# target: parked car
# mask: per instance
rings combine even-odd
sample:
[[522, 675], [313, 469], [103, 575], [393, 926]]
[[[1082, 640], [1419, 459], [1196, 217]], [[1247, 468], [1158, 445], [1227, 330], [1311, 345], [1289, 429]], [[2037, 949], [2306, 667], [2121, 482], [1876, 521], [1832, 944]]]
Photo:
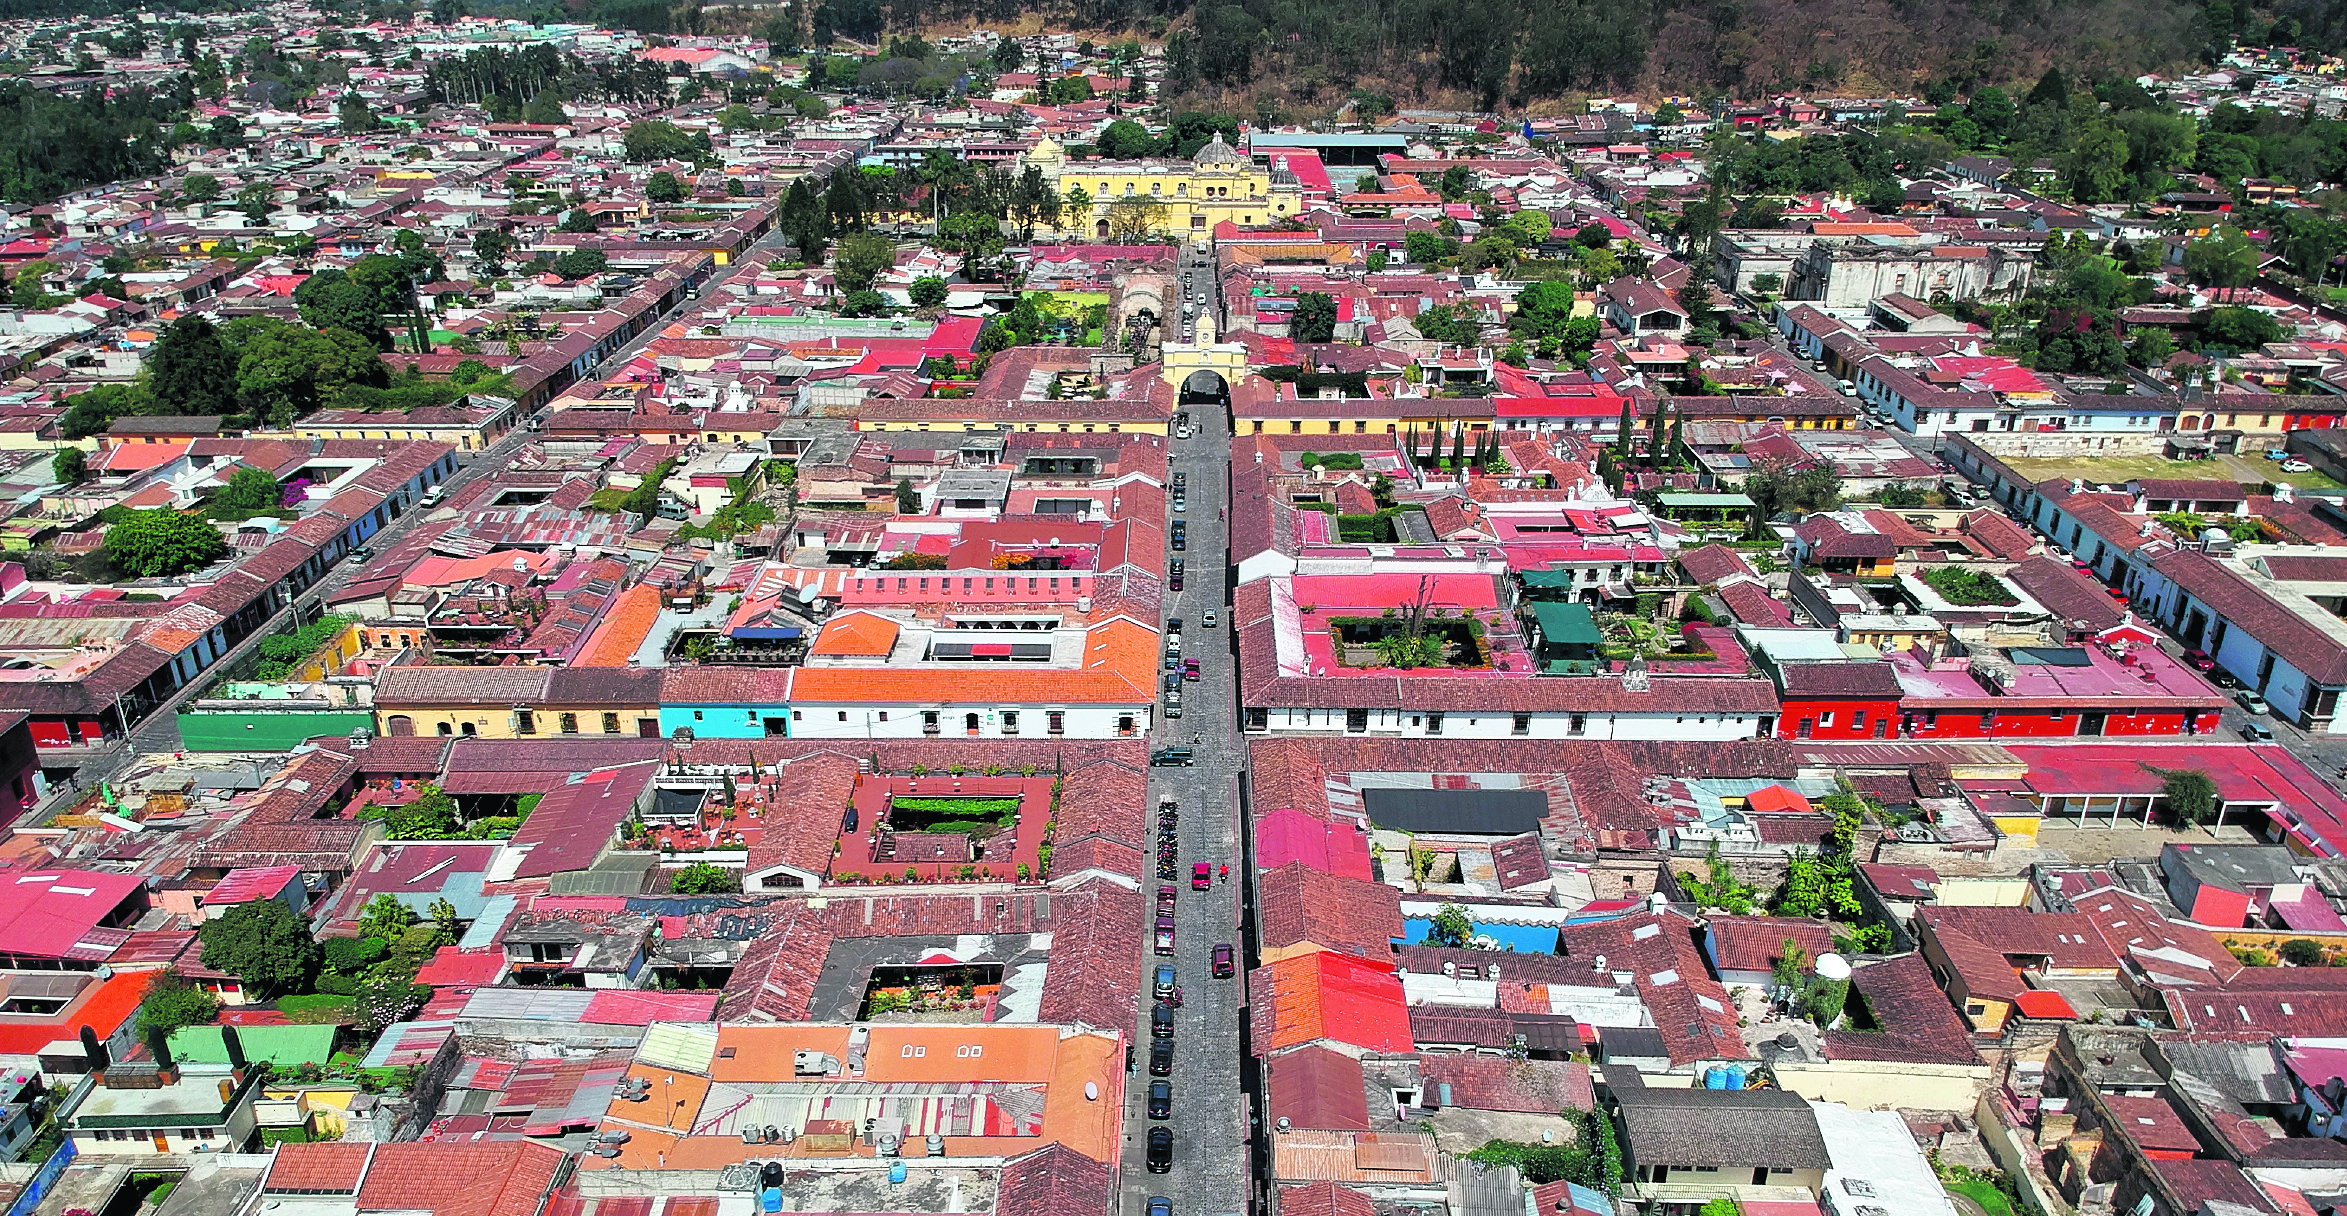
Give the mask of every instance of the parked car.
[[1174, 1010], [1169, 1002], [1159, 1001], [1153, 1005], [1151, 1017], [1151, 1034], [1154, 1039], [1170, 1039], [1174, 1033]]
[[2286, 459], [2280, 463], [2280, 470], [2286, 473], [2303, 473], [2312, 471], [2312, 465], [2306, 461], [2295, 459]]
[[1146, 1210], [1146, 1216], [1172, 1216], [1172, 1206], [1168, 1198], [1160, 1196], [1149, 1197]]
[[1194, 748], [1187, 746], [1173, 746], [1152, 751], [1150, 762], [1151, 766], [1190, 766], [1194, 764]]
[[1217, 613], [1212, 610], [1208, 610], [1203, 613], [1201, 621], [1202, 628], [1211, 629], [1217, 627]]
[[1153, 984], [1153, 995], [1156, 1000], [1168, 1000], [1174, 991], [1176, 980], [1176, 968], [1170, 964], [1160, 964], [1154, 969]]
[[1148, 1088], [1147, 1111], [1148, 1118], [1155, 1120], [1164, 1120], [1170, 1118], [1171, 1098], [1171, 1090], [1170, 1081], [1158, 1080], [1150, 1083]]
[[2270, 704], [2255, 690], [2244, 689], [2235, 694], [2235, 701], [2244, 709], [2249, 712], [2262, 715], [2270, 712]]
[[1235, 973], [1235, 953], [1232, 945], [1226, 943], [1215, 946], [1211, 953], [1211, 973], [1214, 978], [1231, 978]]
[[1153, 1076], [1166, 1076], [1170, 1074], [1173, 1061], [1173, 1042], [1169, 1039], [1152, 1039], [1150, 1048], [1149, 1073]]
[[1191, 682], [1199, 681], [1201, 677], [1199, 661], [1194, 658], [1184, 660], [1182, 674], [1184, 679]]
[[2184, 652], [2184, 657], [2188, 665], [2200, 672], [2213, 672], [2216, 668], [2216, 664], [2212, 657], [2197, 649], [2191, 649]]
[[1170, 1173], [1172, 1158], [1172, 1133], [1170, 1129], [1161, 1126], [1150, 1128], [1147, 1139], [1146, 1168], [1150, 1173]]
[[2220, 669], [2206, 674], [2210, 682], [2221, 689], [2230, 690], [2240, 689], [2242, 685], [2239, 679], [2227, 672]]
[[2258, 721], [2248, 721], [2239, 726], [2239, 733], [2245, 740], [2253, 742], [2274, 742], [2275, 736], [2271, 729]]

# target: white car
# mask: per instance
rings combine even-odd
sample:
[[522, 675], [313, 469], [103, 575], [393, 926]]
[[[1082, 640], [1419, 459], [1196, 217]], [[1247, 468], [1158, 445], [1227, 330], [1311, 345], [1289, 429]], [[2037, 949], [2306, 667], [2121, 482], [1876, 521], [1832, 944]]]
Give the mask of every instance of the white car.
[[2286, 459], [2280, 464], [2281, 471], [2289, 473], [2302, 473], [2312, 471], [2312, 466], [2307, 462], [2295, 459]]

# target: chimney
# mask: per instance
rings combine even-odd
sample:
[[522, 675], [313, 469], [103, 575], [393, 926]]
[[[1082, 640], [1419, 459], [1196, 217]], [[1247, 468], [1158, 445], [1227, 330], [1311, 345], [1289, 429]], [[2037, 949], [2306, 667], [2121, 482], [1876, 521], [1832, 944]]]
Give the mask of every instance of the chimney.
[[221, 1102], [225, 1106], [232, 1104], [237, 1087], [241, 1082], [241, 1077], [236, 1079], [222, 1078], [218, 1080], [218, 1090]]
[[247, 1078], [250, 1066], [241, 1045], [240, 1036], [235, 1026], [225, 1024], [220, 1027], [226, 1056], [232, 1071], [235, 1084], [241, 1086]]
[[111, 1063], [110, 1054], [91, 1026], [84, 1024], [80, 1029], [79, 1036], [85, 1058], [98, 1085], [104, 1086], [106, 1072]]

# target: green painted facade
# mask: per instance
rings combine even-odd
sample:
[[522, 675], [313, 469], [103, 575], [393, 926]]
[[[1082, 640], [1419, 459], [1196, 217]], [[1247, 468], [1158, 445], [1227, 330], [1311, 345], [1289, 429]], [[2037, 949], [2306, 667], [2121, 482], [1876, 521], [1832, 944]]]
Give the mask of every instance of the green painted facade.
[[313, 710], [271, 710], [257, 707], [249, 710], [208, 710], [182, 713], [177, 717], [185, 749], [198, 752], [287, 751], [307, 739], [323, 736], [344, 737], [356, 729], [374, 729], [373, 713], [363, 709], [325, 711]]

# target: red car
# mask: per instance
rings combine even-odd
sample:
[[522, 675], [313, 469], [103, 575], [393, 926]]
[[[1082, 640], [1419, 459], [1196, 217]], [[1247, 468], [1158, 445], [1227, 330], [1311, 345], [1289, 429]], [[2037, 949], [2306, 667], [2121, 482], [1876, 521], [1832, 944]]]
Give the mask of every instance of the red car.
[[1233, 947], [1229, 944], [1221, 944], [1214, 947], [1211, 953], [1211, 973], [1214, 978], [1230, 978], [1235, 972]]
[[1210, 865], [1205, 862], [1198, 862], [1193, 864], [1192, 879], [1192, 886], [1194, 890], [1202, 890], [1209, 889], [1212, 884], [1212, 874]]
[[2187, 650], [2184, 657], [2189, 665], [2196, 670], [2204, 673], [2213, 672], [2216, 668], [2216, 664], [2212, 657], [2199, 650]]

